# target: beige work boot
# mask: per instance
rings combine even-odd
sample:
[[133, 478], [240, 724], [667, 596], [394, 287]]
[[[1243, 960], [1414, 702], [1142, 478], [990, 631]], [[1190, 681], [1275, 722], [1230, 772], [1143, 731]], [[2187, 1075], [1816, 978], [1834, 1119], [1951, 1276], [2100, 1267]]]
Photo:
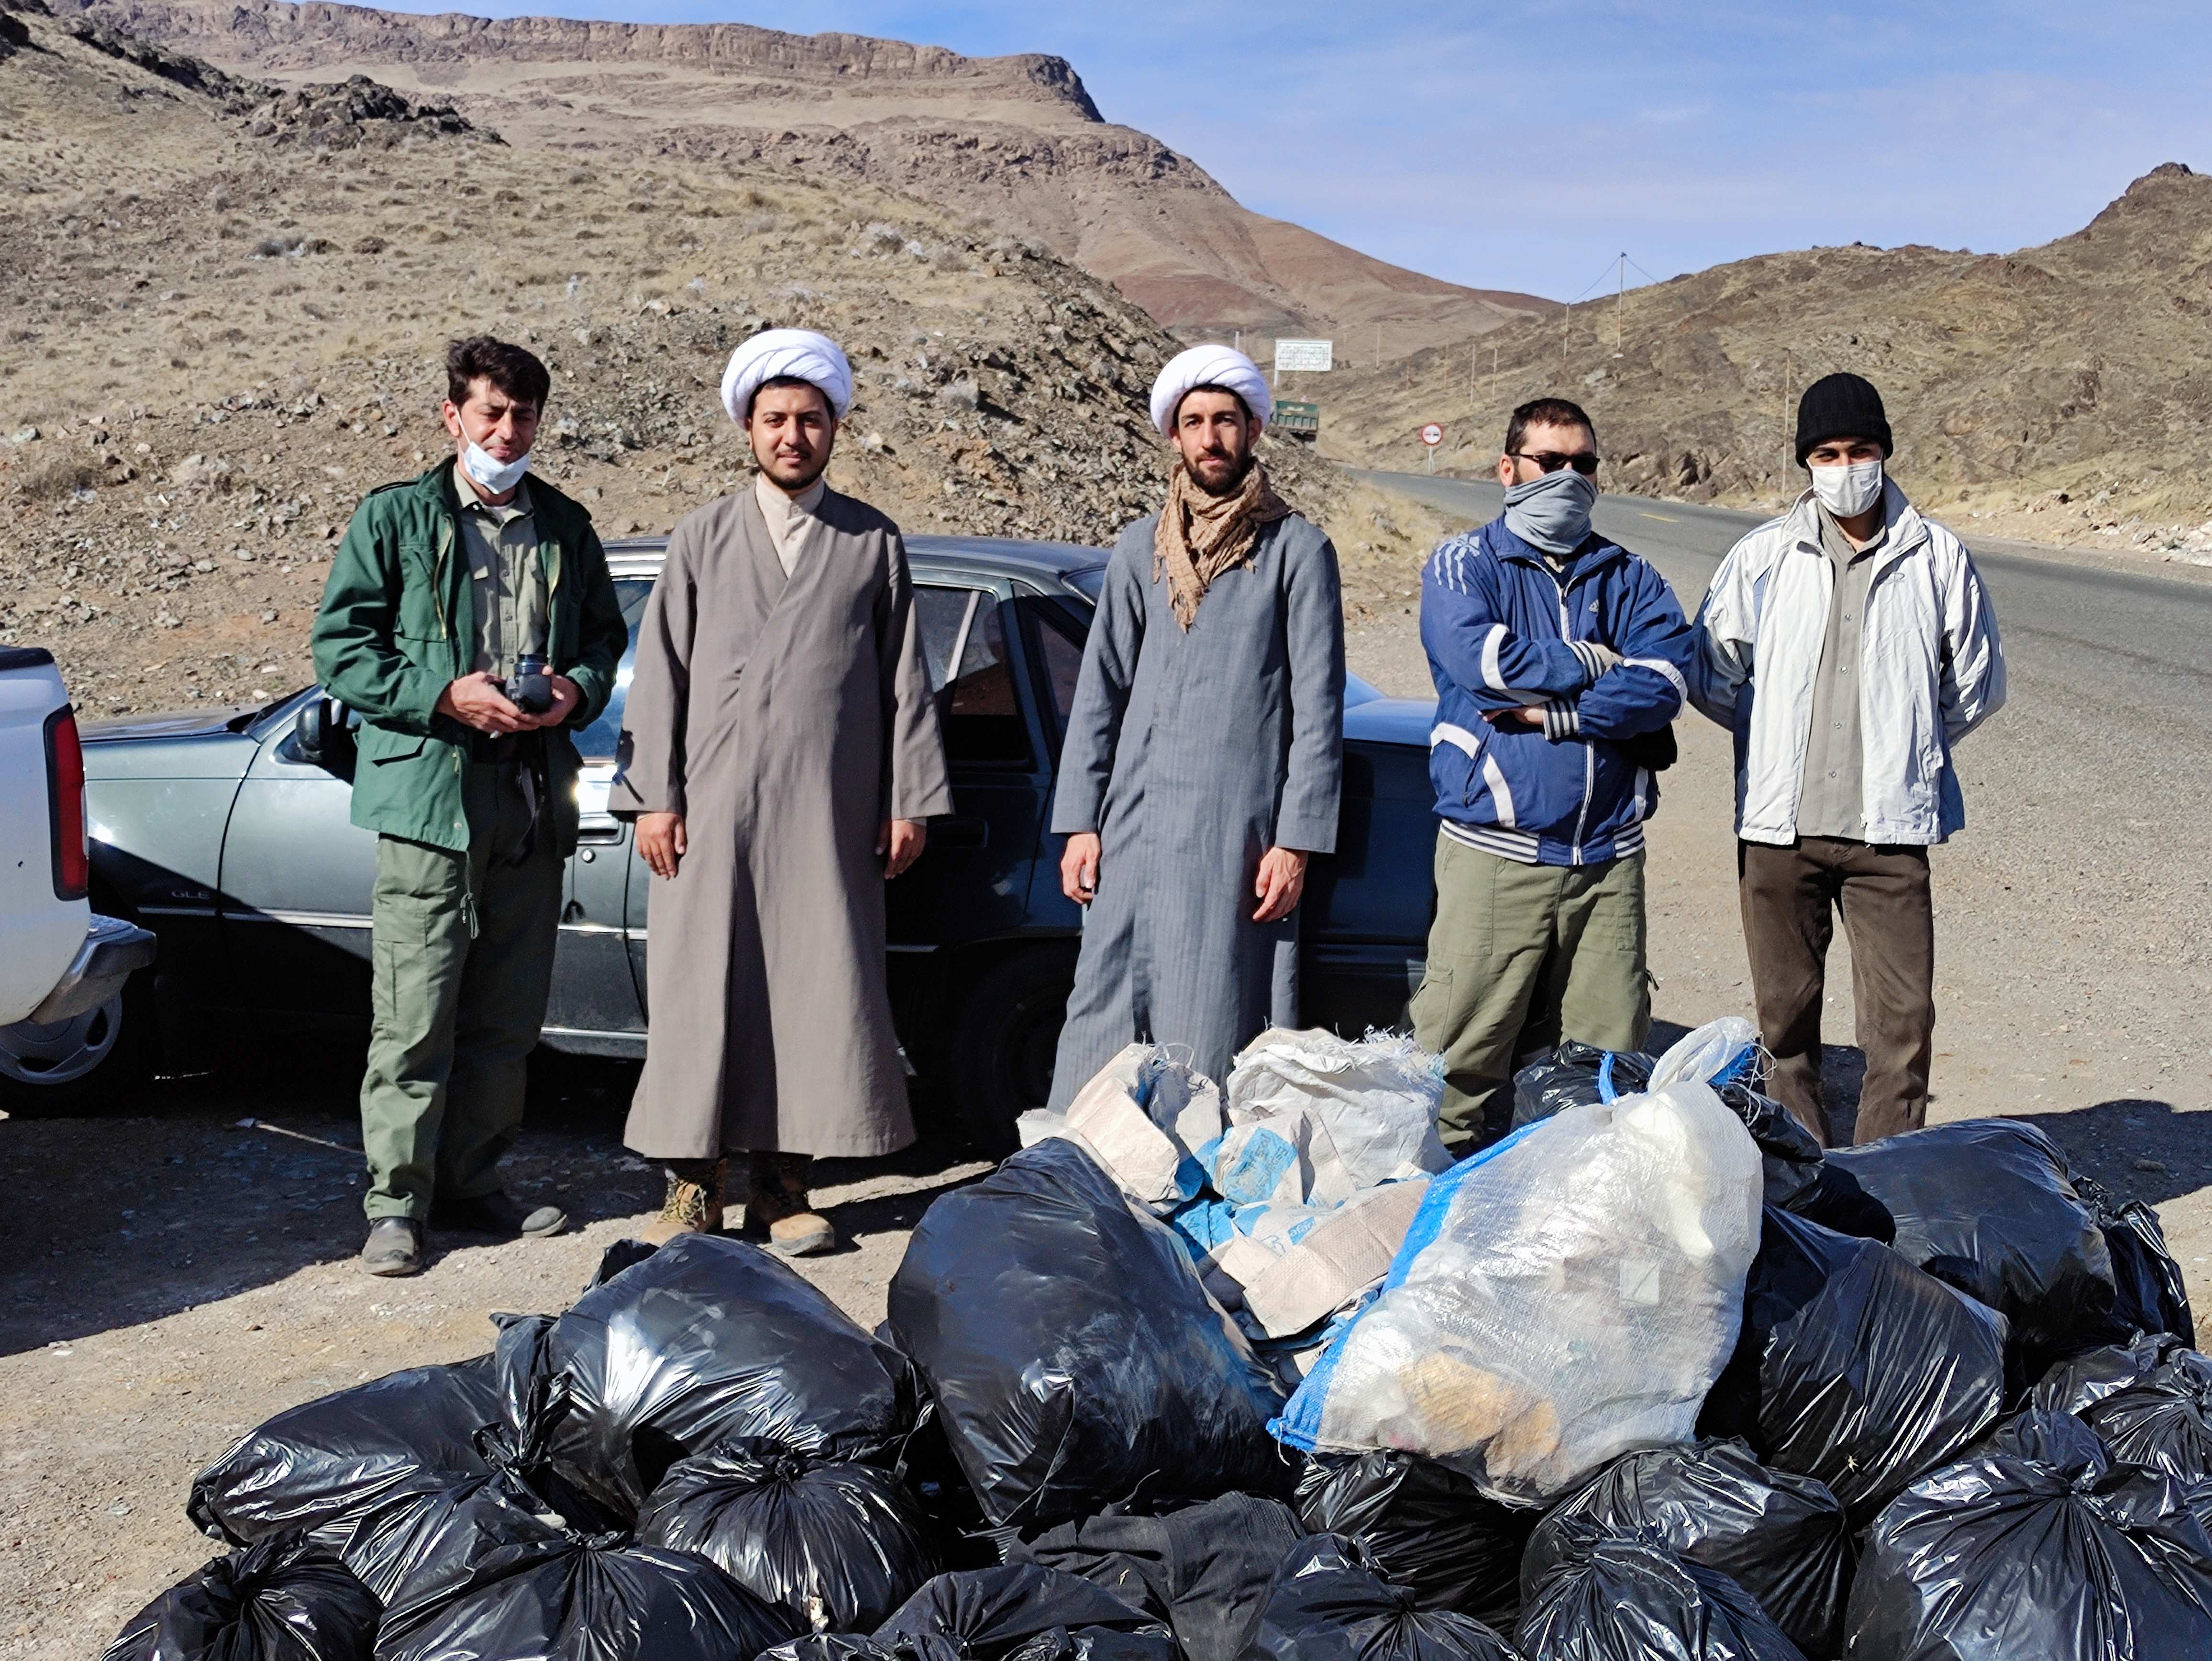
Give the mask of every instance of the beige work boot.
[[811, 1210], [806, 1184], [811, 1156], [756, 1151], [750, 1158], [744, 1234], [781, 1256], [794, 1257], [820, 1253], [833, 1249], [838, 1242], [832, 1225]]
[[725, 1159], [668, 1161], [666, 1168], [666, 1190], [663, 1207], [656, 1220], [640, 1232], [639, 1238], [657, 1246], [684, 1234], [719, 1232], [723, 1226], [726, 1163]]

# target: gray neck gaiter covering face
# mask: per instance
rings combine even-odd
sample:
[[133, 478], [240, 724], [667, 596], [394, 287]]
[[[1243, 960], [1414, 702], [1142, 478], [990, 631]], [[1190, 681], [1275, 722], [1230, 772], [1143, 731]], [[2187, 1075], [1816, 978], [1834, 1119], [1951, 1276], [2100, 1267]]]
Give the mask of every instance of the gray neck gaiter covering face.
[[1572, 553], [1590, 533], [1590, 513], [1599, 492], [1593, 480], [1565, 466], [1508, 488], [1504, 496], [1504, 517], [1507, 528], [1521, 539], [1547, 553], [1562, 558]]

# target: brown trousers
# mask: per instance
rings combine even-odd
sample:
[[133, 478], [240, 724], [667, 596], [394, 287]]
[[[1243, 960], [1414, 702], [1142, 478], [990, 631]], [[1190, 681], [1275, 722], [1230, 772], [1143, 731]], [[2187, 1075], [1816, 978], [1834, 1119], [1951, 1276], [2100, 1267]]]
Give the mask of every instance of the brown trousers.
[[1840, 910], [1851, 948], [1858, 1042], [1867, 1062], [1854, 1140], [1860, 1144], [1921, 1128], [1925, 1120], [1932, 1050], [1934, 936], [1927, 850], [1827, 838], [1802, 838], [1792, 847], [1739, 842], [1740, 897], [1762, 1041], [1772, 1057], [1769, 1092], [1826, 1145], [1829, 1141], [1820, 1076], [1826, 957], [1832, 938], [1834, 910]]

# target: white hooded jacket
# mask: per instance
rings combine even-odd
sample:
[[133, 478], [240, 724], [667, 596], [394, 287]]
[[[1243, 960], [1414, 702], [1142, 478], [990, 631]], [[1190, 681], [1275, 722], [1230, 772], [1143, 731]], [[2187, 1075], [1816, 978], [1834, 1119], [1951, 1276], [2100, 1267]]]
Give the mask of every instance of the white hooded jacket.
[[[2007, 684], [1998, 630], [1989, 597], [1967, 550], [1949, 530], [1915, 511], [1893, 481], [1884, 484], [1887, 538], [1875, 557], [1863, 625], [1861, 684], [1865, 841], [1883, 844], [1939, 844], [1965, 824], [1963, 799], [1950, 759], [1954, 745], [2004, 703]], [[1738, 834], [1743, 840], [1787, 846], [1795, 841], [1815, 680], [1825, 638], [1834, 573], [1820, 544], [1816, 500], [1808, 490], [1786, 514], [1758, 527], [1735, 545], [1714, 576], [1697, 619], [1690, 701], [1735, 735]]]

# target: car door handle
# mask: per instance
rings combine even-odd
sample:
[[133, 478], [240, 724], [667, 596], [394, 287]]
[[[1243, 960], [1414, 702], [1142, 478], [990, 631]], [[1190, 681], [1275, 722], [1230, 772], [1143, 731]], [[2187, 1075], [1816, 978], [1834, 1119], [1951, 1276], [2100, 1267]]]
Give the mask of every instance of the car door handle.
[[577, 838], [580, 845], [611, 845], [620, 843], [626, 830], [623, 822], [610, 816], [587, 813], [580, 818]]
[[990, 828], [988, 819], [977, 816], [957, 816], [937, 819], [929, 824], [927, 838], [929, 843], [946, 848], [980, 849], [988, 846]]

